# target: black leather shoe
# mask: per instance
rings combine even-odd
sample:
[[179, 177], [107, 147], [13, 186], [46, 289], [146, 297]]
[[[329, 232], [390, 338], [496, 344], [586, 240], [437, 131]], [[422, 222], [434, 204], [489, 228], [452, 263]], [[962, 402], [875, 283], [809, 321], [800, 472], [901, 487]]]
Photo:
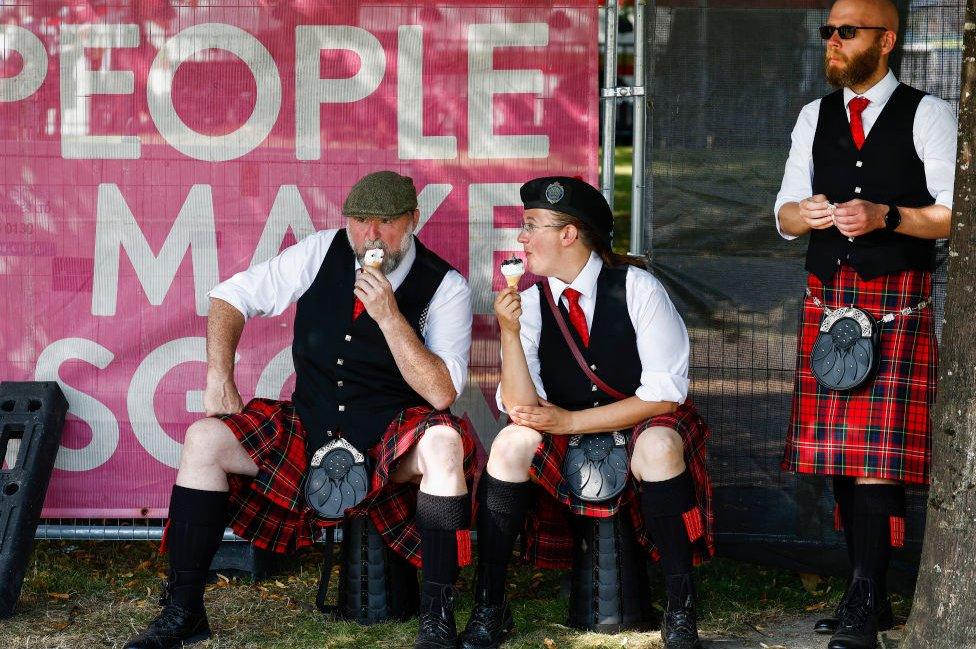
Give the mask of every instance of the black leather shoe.
[[848, 600], [837, 628], [828, 645], [828, 649], [876, 649], [879, 629], [878, 622], [880, 607], [877, 601], [877, 592], [876, 585], [873, 580], [865, 578], [856, 578], [852, 583]]
[[151, 622], [148, 628], [125, 644], [124, 649], [165, 649], [178, 648], [208, 639], [212, 634], [205, 611], [197, 613], [191, 611], [176, 604], [170, 604], [165, 605], [159, 616]]
[[431, 584], [440, 587], [440, 596], [438, 601], [426, 594], [422, 594], [419, 618], [419, 630], [418, 637], [415, 643], [415, 649], [456, 649], [458, 642], [458, 637], [453, 608], [457, 593], [456, 589], [451, 585], [441, 585]]
[[[846, 594], [845, 599], [841, 601], [833, 616], [820, 619], [814, 625], [814, 633], [825, 635], [830, 635], [836, 632], [839, 626], [840, 620], [843, 616], [843, 608], [846, 603]], [[886, 599], [881, 602], [881, 607], [878, 613], [878, 628], [879, 632], [890, 630], [894, 625], [894, 619], [890, 599]]]
[[669, 609], [665, 614], [661, 632], [664, 643], [665, 649], [701, 649], [701, 644], [698, 636], [696, 614], [690, 597], [684, 607]]
[[476, 595], [476, 601], [469, 620], [461, 636], [461, 649], [497, 649], [505, 639], [514, 632], [514, 620], [507, 601], [499, 605], [488, 604], [486, 593], [482, 592]]

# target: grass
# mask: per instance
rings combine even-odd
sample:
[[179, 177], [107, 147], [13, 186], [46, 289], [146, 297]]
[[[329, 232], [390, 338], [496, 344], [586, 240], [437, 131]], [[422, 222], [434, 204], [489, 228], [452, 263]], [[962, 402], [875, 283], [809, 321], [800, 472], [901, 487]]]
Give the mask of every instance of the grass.
[[[159, 582], [167, 566], [155, 543], [82, 542], [41, 541], [36, 547], [14, 618], [0, 622], [0, 646], [9, 648], [118, 647], [156, 615]], [[262, 647], [390, 648], [412, 647], [417, 621], [362, 627], [350, 622], [325, 621], [313, 606], [321, 555], [317, 552], [306, 552], [281, 561], [272, 576], [255, 584], [246, 579], [221, 576], [208, 587], [207, 604], [216, 637], [198, 647]], [[786, 615], [797, 615], [816, 610], [830, 610], [840, 596], [841, 582], [832, 578], [806, 586], [795, 573], [719, 559], [697, 570], [700, 596], [701, 629], [712, 636], [732, 637], [744, 635]], [[572, 647], [661, 647], [658, 632], [605, 635], [579, 632], [564, 626], [569, 600], [560, 594], [565, 573], [553, 571], [537, 572], [520, 564], [514, 568], [509, 592], [520, 633], [506, 647], [560, 649]], [[458, 619], [463, 625], [470, 608], [471, 568], [462, 572]], [[651, 576], [653, 601], [661, 602], [662, 591], [660, 575], [656, 570]], [[908, 606], [898, 599], [895, 609], [906, 614]]]

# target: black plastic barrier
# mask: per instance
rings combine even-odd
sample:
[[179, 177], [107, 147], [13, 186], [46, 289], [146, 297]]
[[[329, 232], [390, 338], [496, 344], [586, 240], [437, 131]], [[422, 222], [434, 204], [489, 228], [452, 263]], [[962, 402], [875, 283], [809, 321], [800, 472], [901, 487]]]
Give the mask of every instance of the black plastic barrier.
[[58, 384], [53, 382], [1, 382], [0, 387], [0, 460], [8, 456], [8, 452], [17, 447], [15, 458], [0, 470], [0, 618], [10, 617], [13, 613], [21, 588], [46, 492], [58, 450], [68, 404]]

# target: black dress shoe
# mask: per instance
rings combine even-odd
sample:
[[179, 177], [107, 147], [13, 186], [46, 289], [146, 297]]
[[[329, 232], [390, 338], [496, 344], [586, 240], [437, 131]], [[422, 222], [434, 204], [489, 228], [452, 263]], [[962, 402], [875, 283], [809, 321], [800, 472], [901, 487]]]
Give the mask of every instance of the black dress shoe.
[[514, 632], [514, 620], [509, 606], [507, 602], [497, 605], [488, 604], [486, 593], [482, 592], [476, 596], [475, 606], [465, 629], [461, 635], [461, 649], [497, 649], [506, 638]]
[[664, 622], [662, 626], [661, 633], [665, 649], [701, 649], [702, 646], [699, 639], [697, 628], [697, 621], [692, 598], [688, 597], [684, 606], [671, 608], [665, 613]]
[[176, 604], [169, 603], [165, 605], [159, 616], [153, 620], [145, 631], [130, 640], [125, 644], [124, 649], [165, 649], [178, 648], [208, 639], [212, 634], [205, 611], [193, 612]]
[[855, 578], [851, 586], [850, 596], [840, 619], [837, 630], [832, 637], [828, 645], [828, 649], [876, 649], [879, 629], [878, 624], [879, 613], [881, 608], [877, 600], [877, 588], [873, 580], [865, 578]]
[[[827, 635], [834, 634], [837, 630], [841, 619], [844, 613], [843, 609], [846, 603], [846, 594], [845, 597], [838, 606], [833, 617], [828, 617], [817, 620], [814, 626], [814, 632], [818, 634]], [[894, 625], [893, 613], [890, 600], [887, 598], [881, 602], [880, 609], [878, 613], [878, 628], [879, 632], [890, 630]]]
[[453, 608], [457, 593], [455, 588], [450, 585], [440, 585], [440, 596], [436, 599], [424, 594], [421, 599], [421, 611], [419, 615], [419, 630], [418, 637], [415, 643], [415, 649], [456, 649], [458, 642], [458, 637]]

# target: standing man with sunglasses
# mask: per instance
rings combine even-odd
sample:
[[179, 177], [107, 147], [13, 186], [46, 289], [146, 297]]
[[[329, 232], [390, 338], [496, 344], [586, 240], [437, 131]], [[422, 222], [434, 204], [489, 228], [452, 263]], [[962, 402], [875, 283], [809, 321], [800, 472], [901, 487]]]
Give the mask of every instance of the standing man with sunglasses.
[[[947, 102], [900, 83], [887, 66], [898, 32], [899, 13], [889, 0], [840, 0], [833, 5], [826, 24], [819, 29], [826, 48], [824, 63], [826, 78], [838, 90], [803, 107], [792, 135], [792, 145], [774, 212], [779, 233], [788, 240], [810, 233], [805, 267], [809, 274], [799, 333], [796, 380], [783, 467], [794, 472], [832, 476], [836, 502], [835, 523], [844, 530], [853, 579], [834, 617], [818, 621], [814, 631], [832, 635], [829, 649], [876, 648], [877, 631], [892, 627], [892, 616], [886, 590], [886, 574], [892, 548], [902, 545], [904, 537], [905, 484], [928, 484], [931, 451], [929, 410], [935, 395], [936, 346], [930, 302], [935, 240], [949, 235], [957, 127], [953, 111]], [[835, 354], [835, 373], [855, 359], [851, 340], [825, 334], [817, 344], [816, 369], [810, 363], [826, 312], [853, 305], [878, 322], [877, 371], [852, 388], [819, 371], [824, 349]]]

